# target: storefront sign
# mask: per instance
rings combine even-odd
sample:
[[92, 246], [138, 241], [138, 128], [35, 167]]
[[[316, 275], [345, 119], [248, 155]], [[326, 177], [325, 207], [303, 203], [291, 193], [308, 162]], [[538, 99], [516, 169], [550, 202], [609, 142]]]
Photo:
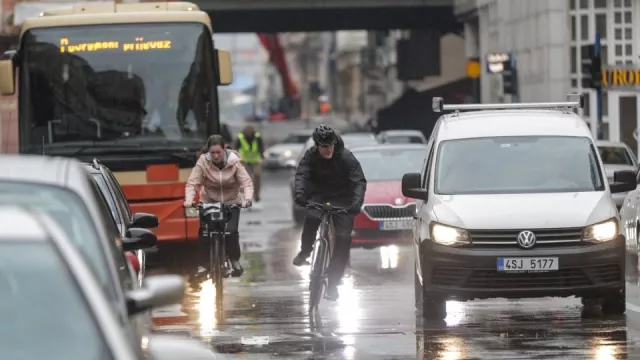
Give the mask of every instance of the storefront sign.
[[505, 62], [511, 61], [511, 54], [507, 52], [501, 53], [490, 53], [486, 55], [487, 72], [493, 74], [502, 73], [504, 70], [504, 66]]
[[606, 88], [627, 87], [640, 87], [640, 68], [602, 68], [602, 86]]

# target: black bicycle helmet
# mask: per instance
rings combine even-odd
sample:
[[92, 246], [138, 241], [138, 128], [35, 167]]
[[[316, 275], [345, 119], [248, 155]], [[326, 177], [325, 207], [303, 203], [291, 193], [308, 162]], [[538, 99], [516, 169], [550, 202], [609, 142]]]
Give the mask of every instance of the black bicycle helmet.
[[334, 130], [330, 127], [326, 125], [318, 125], [315, 129], [312, 135], [313, 140], [317, 144], [330, 145], [335, 143], [337, 139], [337, 136]]

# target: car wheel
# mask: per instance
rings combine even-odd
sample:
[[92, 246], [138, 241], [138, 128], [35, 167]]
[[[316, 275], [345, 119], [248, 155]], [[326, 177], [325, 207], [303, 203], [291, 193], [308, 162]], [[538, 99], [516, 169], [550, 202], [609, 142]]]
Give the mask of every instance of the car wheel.
[[625, 291], [623, 290], [615, 294], [604, 297], [602, 301], [602, 313], [606, 315], [623, 315], [626, 311], [626, 298]]

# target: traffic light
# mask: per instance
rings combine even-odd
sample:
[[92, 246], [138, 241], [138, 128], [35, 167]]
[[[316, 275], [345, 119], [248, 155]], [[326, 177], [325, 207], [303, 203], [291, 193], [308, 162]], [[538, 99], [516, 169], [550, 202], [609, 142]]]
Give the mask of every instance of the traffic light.
[[502, 65], [503, 65], [502, 75], [503, 81], [503, 92], [506, 96], [508, 94], [513, 95], [517, 95], [518, 91], [518, 82], [517, 69], [513, 64], [511, 60], [511, 55], [507, 60], [503, 61]]
[[595, 45], [583, 45], [581, 48], [581, 67], [582, 77], [581, 79], [583, 88], [589, 88], [596, 89], [601, 88], [602, 82], [602, 76], [601, 67], [602, 67], [600, 54], [596, 54]]

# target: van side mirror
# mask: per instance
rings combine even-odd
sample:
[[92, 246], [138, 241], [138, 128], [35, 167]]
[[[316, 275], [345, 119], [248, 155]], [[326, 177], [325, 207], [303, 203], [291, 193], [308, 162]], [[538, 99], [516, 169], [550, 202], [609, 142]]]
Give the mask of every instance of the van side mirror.
[[403, 175], [402, 182], [402, 194], [407, 197], [422, 200], [427, 200], [428, 193], [426, 189], [421, 188], [421, 178], [420, 173], [408, 173]]
[[9, 95], [13, 95], [15, 92], [15, 87], [14, 70], [13, 61], [10, 59], [6, 60], [0, 60], [0, 94], [5, 96]]
[[610, 193], [621, 193], [631, 191], [636, 189], [637, 184], [636, 177], [636, 172], [629, 170], [623, 170], [621, 171], [616, 171], [614, 174], [614, 181], [610, 185]]
[[218, 77], [219, 83], [217, 84], [222, 86], [231, 84], [233, 80], [231, 57], [230, 52], [225, 50], [215, 49], [218, 65]]
[[122, 245], [123, 251], [132, 251], [145, 249], [154, 247], [157, 243], [157, 236], [151, 231], [146, 229], [140, 228], [132, 228], [127, 230], [126, 236], [122, 240]]
[[133, 219], [128, 228], [137, 228], [150, 229], [155, 228], [159, 226], [159, 221], [156, 215], [145, 213], [137, 213], [133, 215]]

